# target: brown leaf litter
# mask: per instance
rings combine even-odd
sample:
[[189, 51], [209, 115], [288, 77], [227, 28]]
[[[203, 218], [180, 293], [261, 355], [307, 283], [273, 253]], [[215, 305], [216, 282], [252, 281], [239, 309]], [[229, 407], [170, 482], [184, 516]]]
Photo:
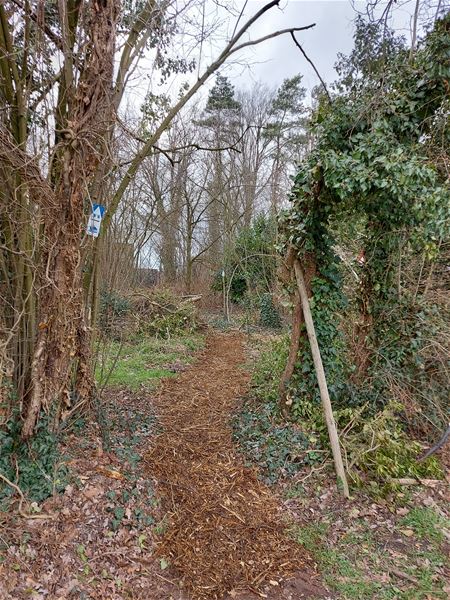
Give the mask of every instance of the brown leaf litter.
[[211, 337], [202, 355], [192, 368], [175, 379], [165, 381], [155, 402], [158, 418], [163, 431], [155, 440], [145, 459], [148, 470], [158, 481], [158, 491], [168, 512], [169, 525], [157, 548], [157, 555], [167, 561], [182, 580], [184, 588], [197, 600], [222, 598], [226, 593], [235, 598], [241, 591], [253, 592], [262, 597], [267, 586], [277, 586], [281, 579], [296, 577], [304, 582], [303, 593], [291, 597], [315, 597], [322, 593], [311, 561], [302, 548], [289, 538], [284, 514], [274, 494], [258, 479], [256, 470], [246, 467], [234, 448], [229, 420], [249, 382], [249, 375], [241, 368], [245, 360], [242, 335], [228, 334]]

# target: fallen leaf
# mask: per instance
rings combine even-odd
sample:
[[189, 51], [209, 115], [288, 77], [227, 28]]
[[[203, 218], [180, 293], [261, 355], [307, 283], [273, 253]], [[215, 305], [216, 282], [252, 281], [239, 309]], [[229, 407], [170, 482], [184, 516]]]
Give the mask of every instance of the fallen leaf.
[[97, 471], [113, 479], [120, 480], [124, 480], [125, 476], [121, 473], [118, 471], [109, 469], [102, 467], [98, 466], [100, 467], [97, 467]]
[[401, 516], [405, 516], [406, 515], [410, 512], [408, 508], [404, 507], [401, 507], [396, 510], [396, 513]]
[[406, 536], [408, 537], [412, 537], [414, 535], [414, 531], [410, 529], [405, 529], [400, 531]]
[[91, 499], [95, 498], [103, 493], [103, 489], [96, 487], [90, 487], [83, 491], [84, 496], [89, 499]]

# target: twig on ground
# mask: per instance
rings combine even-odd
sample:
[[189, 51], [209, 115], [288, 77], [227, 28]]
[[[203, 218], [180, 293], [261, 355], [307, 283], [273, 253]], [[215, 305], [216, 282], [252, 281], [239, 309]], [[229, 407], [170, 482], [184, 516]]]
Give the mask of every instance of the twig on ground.
[[417, 579], [406, 573], [397, 569], [391, 567], [390, 572], [397, 577], [406, 580], [416, 585], [420, 582]]
[[295, 480], [295, 483], [302, 483], [304, 482], [315, 473], [321, 472], [327, 465], [329, 461], [329, 454], [324, 460], [320, 466], [316, 468], [312, 468], [309, 472], [304, 478], [298, 479]]
[[18, 493], [20, 498], [19, 501], [18, 512], [23, 518], [30, 519], [51, 519], [55, 518], [55, 515], [47, 513], [32, 514], [26, 513], [22, 510], [23, 503], [26, 501], [25, 496], [19, 486], [12, 482], [5, 476], [0, 472], [0, 479], [4, 481], [4, 482]]

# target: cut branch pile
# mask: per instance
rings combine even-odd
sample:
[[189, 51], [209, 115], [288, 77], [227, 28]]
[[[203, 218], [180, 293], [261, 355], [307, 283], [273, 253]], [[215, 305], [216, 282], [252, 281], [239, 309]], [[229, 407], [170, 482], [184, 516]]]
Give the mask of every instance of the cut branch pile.
[[161, 540], [157, 551], [181, 576], [185, 589], [196, 599], [218, 598], [246, 590], [258, 592], [271, 582], [274, 586], [284, 578], [303, 573], [314, 596], [316, 575], [306, 554], [286, 533], [286, 523], [274, 495], [258, 480], [256, 470], [245, 467], [233, 446], [229, 419], [239, 397], [248, 385], [248, 375], [240, 369], [245, 357], [240, 337], [227, 335], [211, 339], [199, 363], [176, 379], [165, 381], [156, 405], [163, 431], [145, 458], [151, 474], [158, 479], [159, 492], [168, 512], [168, 530]]
[[199, 321], [198, 312], [194, 302], [190, 297], [186, 298], [182, 298], [178, 297], [166, 290], [156, 290], [152, 292], [147, 291], [143, 292], [138, 290], [134, 292], [131, 298], [131, 302], [133, 309], [133, 315], [138, 322], [140, 329], [157, 336], [165, 337], [186, 331], [192, 332], [199, 328]]

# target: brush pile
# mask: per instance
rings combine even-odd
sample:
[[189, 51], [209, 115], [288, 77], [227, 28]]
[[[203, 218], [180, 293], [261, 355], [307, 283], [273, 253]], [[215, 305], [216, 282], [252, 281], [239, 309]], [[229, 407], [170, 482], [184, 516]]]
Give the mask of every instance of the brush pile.
[[185, 333], [193, 333], [201, 327], [196, 302], [201, 297], [197, 296], [177, 296], [167, 289], [144, 290], [146, 291], [137, 290], [132, 293], [130, 300], [132, 307], [132, 315], [139, 331], [157, 337], [167, 339], [173, 336]]

